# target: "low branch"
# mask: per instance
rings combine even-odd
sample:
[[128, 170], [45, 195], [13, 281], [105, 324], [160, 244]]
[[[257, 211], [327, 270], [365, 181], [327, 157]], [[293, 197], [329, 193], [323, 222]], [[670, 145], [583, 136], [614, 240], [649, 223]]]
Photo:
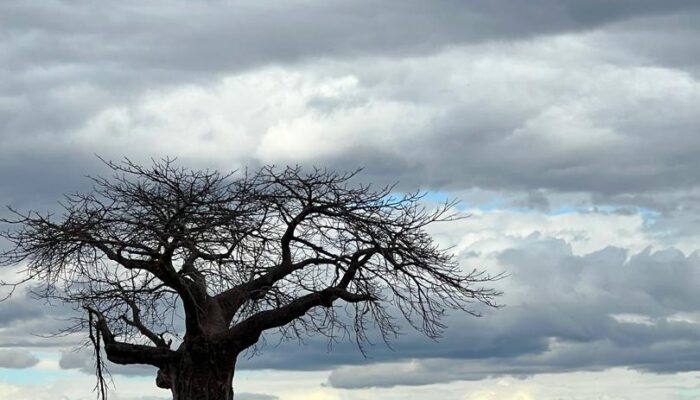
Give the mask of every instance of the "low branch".
[[96, 320], [94, 323], [96, 329], [100, 331], [107, 357], [112, 362], [123, 365], [138, 364], [146, 364], [158, 367], [162, 367], [166, 365], [176, 357], [177, 353], [167, 348], [128, 343], [119, 341], [115, 339], [115, 335], [110, 330], [106, 319], [102, 313], [92, 308], [85, 306], [86, 311], [92, 314]]

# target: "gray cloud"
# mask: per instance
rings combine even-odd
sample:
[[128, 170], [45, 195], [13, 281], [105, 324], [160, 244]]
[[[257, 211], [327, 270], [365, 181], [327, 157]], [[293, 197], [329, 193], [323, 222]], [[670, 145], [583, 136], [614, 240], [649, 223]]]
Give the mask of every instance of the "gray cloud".
[[[562, 1], [540, 0], [526, 4], [502, 0], [465, 3], [458, 1], [441, 1], [426, 3], [418, 1], [390, 2], [371, 1], [349, 2], [338, 1], [317, 3], [291, 2], [276, 5], [247, 2], [232, 4], [217, 1], [193, 4], [184, 1], [145, 5], [133, 1], [121, 2], [105, 8], [86, 2], [53, 1], [46, 3], [7, 2], [3, 4], [3, 31], [13, 34], [6, 55], [8, 68], [22, 69], [29, 65], [70, 65], [77, 74], [84, 65], [103, 67], [100, 75], [109, 77], [118, 68], [128, 65], [153, 77], [164, 73], [176, 76], [183, 71], [239, 70], [248, 66], [297, 60], [306, 57], [353, 55], [376, 52], [382, 54], [410, 51], [432, 51], [445, 45], [593, 28], [608, 23], [642, 17], [692, 12], [699, 7], [692, 1], [619, 1], [613, 5], [603, 1]], [[169, 12], [162, 12], [167, 4]]]
[[[4, 148], [0, 171], [0, 188], [3, 203], [45, 205], [62, 193], [82, 186], [78, 177], [99, 169], [92, 153], [145, 157], [161, 155], [163, 150], [130, 144], [116, 147], [111, 142], [125, 132], [113, 131], [95, 132], [99, 139], [89, 144], [72, 135], [107, 108], [116, 107], [137, 114], [131, 107], [146, 93], [163, 93], [182, 85], [214, 86], [219, 79], [272, 64], [311, 73], [314, 63], [332, 62], [322, 75], [355, 73], [364, 92], [359, 99], [310, 98], [310, 108], [351, 107], [359, 110], [377, 100], [397, 101], [442, 110], [413, 137], [408, 137], [389, 148], [357, 143], [341, 154], [304, 159], [290, 150], [288, 159], [271, 161], [310, 162], [348, 168], [364, 165], [376, 181], [400, 179], [406, 188], [423, 187], [449, 189], [482, 188], [533, 191], [541, 189], [609, 195], [675, 189], [697, 185], [695, 155], [699, 145], [691, 133], [698, 122], [692, 106], [698, 93], [670, 85], [666, 93], [633, 92], [642, 82], [670, 80], [671, 76], [653, 75], [655, 65], [662, 65], [667, 50], [670, 32], [683, 32], [674, 44], [677, 53], [692, 57], [693, 33], [698, 4], [692, 1], [563, 1], [540, 0], [526, 4], [509, 1], [450, 1], [285, 3], [274, 5], [213, 2], [153, 4], [122, 2], [103, 9], [88, 2], [70, 3], [57, 0], [43, 3], [5, 2], [0, 6], [0, 30], [6, 37], [0, 59], [6, 72], [0, 82], [0, 138]], [[531, 132], [567, 130], [572, 137], [597, 129], [612, 131], [620, 140], [581, 148], [580, 143], [562, 147], [569, 139], [532, 137]], [[472, 82], [455, 81], [476, 60], [476, 65], [490, 58], [503, 59], [489, 75], [463, 75]], [[586, 35], [593, 52], [581, 52], [576, 41], [557, 45], [546, 40], [559, 34]], [[451, 51], [457, 59], [447, 70], [422, 58]], [[606, 74], [614, 66], [621, 70], [598, 82], [580, 78]], [[263, 161], [243, 154], [236, 160], [252, 165]], [[540, 49], [516, 48], [513, 44], [543, 43]], [[535, 74], [530, 76], [517, 69], [520, 61]], [[630, 80], [625, 90], [625, 79], [646, 71], [649, 75]], [[695, 62], [690, 59], [678, 64], [680, 69]], [[265, 130], [252, 130], [258, 141]], [[405, 65], [386, 61], [409, 60]]]
[[[551, 59], [552, 64], [542, 66], [542, 73], [551, 76], [536, 84], [531, 77], [515, 78], [507, 76], [502, 77], [510, 92], [502, 97], [487, 83], [478, 80], [494, 78], [496, 73], [462, 72], [475, 81], [463, 88], [471, 90], [472, 99], [447, 95], [437, 96], [427, 101], [446, 105], [441, 114], [420, 132], [388, 148], [358, 146], [324, 161], [341, 166], [366, 165], [379, 174], [393, 176], [387, 166], [393, 166], [407, 186], [421, 184], [452, 190], [476, 187], [493, 189], [534, 190], [542, 188], [568, 192], [588, 192], [610, 196], [625, 193], [636, 193], [694, 187], [698, 185], [695, 154], [700, 144], [693, 133], [699, 122], [691, 109], [698, 96], [698, 81], [670, 70], [663, 72], [632, 65], [612, 66], [601, 60], [598, 71], [591, 74], [583, 71], [592, 67]], [[493, 69], [503, 68], [502, 73], [518, 73], [518, 62], [525, 68], [533, 59], [490, 54], [483, 57], [504, 57], [510, 61], [494, 63]], [[511, 99], [526, 98], [528, 92], [536, 99], [511, 105]], [[646, 93], [638, 91], [638, 85], [652, 85]], [[560, 87], [557, 79], [567, 79], [568, 89]], [[445, 73], [457, 73], [446, 68]], [[622, 95], [627, 101], [619, 102]]]
[[436, 344], [408, 330], [392, 344], [393, 352], [379, 346], [368, 349], [369, 359], [364, 359], [351, 345], [337, 344], [331, 352], [320, 342], [313, 339], [304, 347], [282, 345], [253, 358], [239, 363], [242, 368], [264, 368], [299, 369], [299, 359], [304, 359], [303, 368], [321, 370], [336, 367], [329, 379], [329, 384], [341, 388], [405, 385], [419, 385], [457, 380], [472, 380], [495, 376], [510, 375], [522, 377], [536, 374], [624, 367], [662, 373], [697, 370], [700, 366], [700, 316], [697, 312], [700, 305], [694, 293], [700, 282], [700, 257], [696, 254], [687, 256], [676, 250], [646, 251], [631, 255], [623, 249], [611, 248], [583, 255], [574, 255], [564, 241], [532, 236], [498, 254], [499, 262], [511, 275], [504, 283], [506, 307], [476, 319], [453, 314], [447, 321], [448, 328], [443, 338]]
[[20, 369], [32, 367], [38, 363], [40, 360], [27, 350], [17, 349], [11, 349], [7, 350], [0, 350], [0, 368], [7, 368]]
[[[76, 369], [86, 374], [95, 374], [95, 363], [92, 352], [82, 350], [63, 351], [59, 360], [59, 366], [63, 369]], [[109, 362], [107, 366], [110, 373], [127, 376], [151, 376], [155, 377], [157, 370], [156, 368], [148, 365], [122, 365]]]
[[24, 320], [29, 320], [44, 316], [44, 311], [42, 306], [32, 299], [27, 296], [16, 296], [0, 303], [0, 325], [4, 326]]
[[[420, 353], [415, 341], [407, 348], [397, 343], [397, 353], [415, 361], [391, 364], [381, 363], [368, 367], [343, 367], [334, 370], [329, 379], [331, 385], [342, 388], [387, 387], [398, 385], [419, 385], [457, 380], [471, 380], [503, 375], [526, 376], [535, 374], [602, 369], [621, 366], [647, 371], [666, 373], [698, 370], [700, 328], [697, 311], [699, 303], [694, 293], [700, 277], [697, 272], [700, 261], [697, 254], [686, 256], [673, 249], [655, 252], [647, 251], [628, 257], [624, 250], [612, 248], [582, 256], [573, 256], [564, 243], [538, 241], [503, 252], [500, 257], [511, 273], [509, 306], [481, 320], [453, 320], [445, 340], [431, 352]], [[529, 343], [540, 343], [533, 348]]]
[[614, 22], [687, 14], [697, 11], [697, 3], [690, 1], [621, 1], [612, 6], [606, 2], [594, 2], [538, 0], [536, 4], [505, 1], [476, 1], [469, 4], [457, 1], [419, 2], [338, 1], [317, 3], [291, 2], [275, 5], [214, 2], [195, 3], [181, 1], [150, 5], [129, 1], [102, 7], [86, 2], [55, 1], [39, 3], [5, 2], [0, 6], [0, 28], [8, 39], [3, 42], [2, 62], [7, 78], [1, 81], [0, 115], [5, 115], [2, 132], [9, 134], [43, 133], [49, 134], [76, 127], [87, 116], [112, 103], [127, 100], [135, 93], [179, 82], [205, 82], [222, 74], [231, 74], [262, 65], [292, 63], [310, 59], [352, 57], [374, 55], [397, 57], [406, 55], [433, 53], [445, 47], [494, 40], [520, 39], [539, 35], [590, 29]]
[[73, 351], [71, 352], [63, 352], [59, 361], [59, 366], [64, 369], [76, 369], [86, 367], [89, 363], [90, 359], [87, 353]]
[[[0, 303], [0, 327], [2, 327], [2, 334], [0, 334], [0, 347], [10, 348], [14, 347], [35, 348], [33, 347], [45, 348], [69, 346], [76, 345], [79, 340], [75, 335], [61, 335], [46, 337], [59, 332], [66, 327], [73, 312], [69, 306], [41, 301], [35, 298], [27, 291], [28, 287], [22, 287], [17, 289], [12, 297]], [[18, 278], [13, 269], [3, 268], [0, 280], [14, 280]], [[2, 292], [3, 297], [6, 292]]]

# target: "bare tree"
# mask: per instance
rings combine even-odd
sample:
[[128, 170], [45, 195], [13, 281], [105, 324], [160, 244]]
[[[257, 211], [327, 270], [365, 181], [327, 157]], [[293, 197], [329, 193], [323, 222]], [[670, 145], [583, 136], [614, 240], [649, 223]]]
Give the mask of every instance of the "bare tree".
[[427, 336], [438, 337], [443, 329], [441, 318], [449, 308], [475, 315], [474, 302], [492, 306], [497, 292], [481, 285], [496, 278], [479, 271], [464, 272], [449, 251], [439, 248], [425, 229], [428, 224], [456, 219], [451, 202], [430, 210], [419, 204], [421, 193], [393, 196], [391, 186], [378, 189], [350, 182], [356, 173], [341, 174], [317, 169], [306, 173], [300, 168], [265, 167], [254, 173], [222, 174], [215, 171], [193, 171], [177, 167], [171, 160], [156, 161], [148, 168], [126, 160], [121, 163], [106, 162], [114, 174], [109, 178], [91, 178], [95, 184], [89, 193], [65, 196], [60, 216], [12, 210], [14, 216], [1, 221], [16, 225], [0, 235], [13, 245], [0, 256], [0, 265], [25, 264], [27, 278], [42, 284], [34, 291], [41, 297], [69, 302], [82, 312], [68, 332], [85, 332], [95, 349], [99, 392], [105, 397], [102, 354], [116, 364], [146, 364], [158, 367], [157, 386], [171, 390], [174, 400], [232, 400], [232, 382], [237, 356], [257, 343], [265, 331], [277, 329], [284, 338], [297, 338], [319, 333], [330, 338], [352, 337], [363, 350], [368, 330], [377, 330], [386, 340], [397, 334], [398, 326], [393, 314], [399, 314]]

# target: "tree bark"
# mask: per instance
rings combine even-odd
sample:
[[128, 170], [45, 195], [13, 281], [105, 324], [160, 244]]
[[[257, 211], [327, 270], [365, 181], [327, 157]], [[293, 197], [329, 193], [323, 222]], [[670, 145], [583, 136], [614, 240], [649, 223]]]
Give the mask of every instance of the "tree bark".
[[181, 354], [175, 362], [163, 367], [159, 370], [156, 382], [159, 387], [170, 389], [174, 400], [233, 400], [233, 388], [232, 383], [235, 367], [235, 357], [224, 350], [208, 344], [196, 345], [187, 344], [182, 351], [177, 351]]

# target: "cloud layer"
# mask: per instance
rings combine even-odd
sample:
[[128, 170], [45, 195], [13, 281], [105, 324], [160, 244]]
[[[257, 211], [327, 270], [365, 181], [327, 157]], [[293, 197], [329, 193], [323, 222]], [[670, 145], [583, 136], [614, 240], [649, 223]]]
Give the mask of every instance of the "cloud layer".
[[[14, 2], [3, 3], [4, 63], [6, 69], [0, 113], [6, 116], [0, 130], [4, 158], [3, 192], [47, 193], [51, 182], [72, 178], [95, 168], [92, 153], [145, 158], [166, 153], [191, 159], [216, 158], [221, 166], [273, 162], [307, 162], [351, 168], [362, 164], [379, 179], [399, 178], [408, 185], [460, 189], [475, 187], [528, 190], [581, 191], [605, 196], [697, 187], [695, 155], [699, 144], [692, 133], [698, 124], [693, 105], [698, 101], [697, 60], [666, 64], [667, 46], [653, 46], [674, 31], [684, 32], [674, 44], [675, 49], [690, 49], [696, 3], [689, 1], [623, 1], [615, 3], [543, 0], [527, 7], [508, 1], [451, 2], [373, 2], [287, 3], [275, 6], [229, 5], [219, 2], [170, 4], [165, 14], [160, 6], [125, 2], [105, 8], [54, 1], [36, 5]], [[7, 172], [16, 171], [33, 178], [34, 185]], [[58, 163], [67, 169], [63, 175], [53, 171]]]

